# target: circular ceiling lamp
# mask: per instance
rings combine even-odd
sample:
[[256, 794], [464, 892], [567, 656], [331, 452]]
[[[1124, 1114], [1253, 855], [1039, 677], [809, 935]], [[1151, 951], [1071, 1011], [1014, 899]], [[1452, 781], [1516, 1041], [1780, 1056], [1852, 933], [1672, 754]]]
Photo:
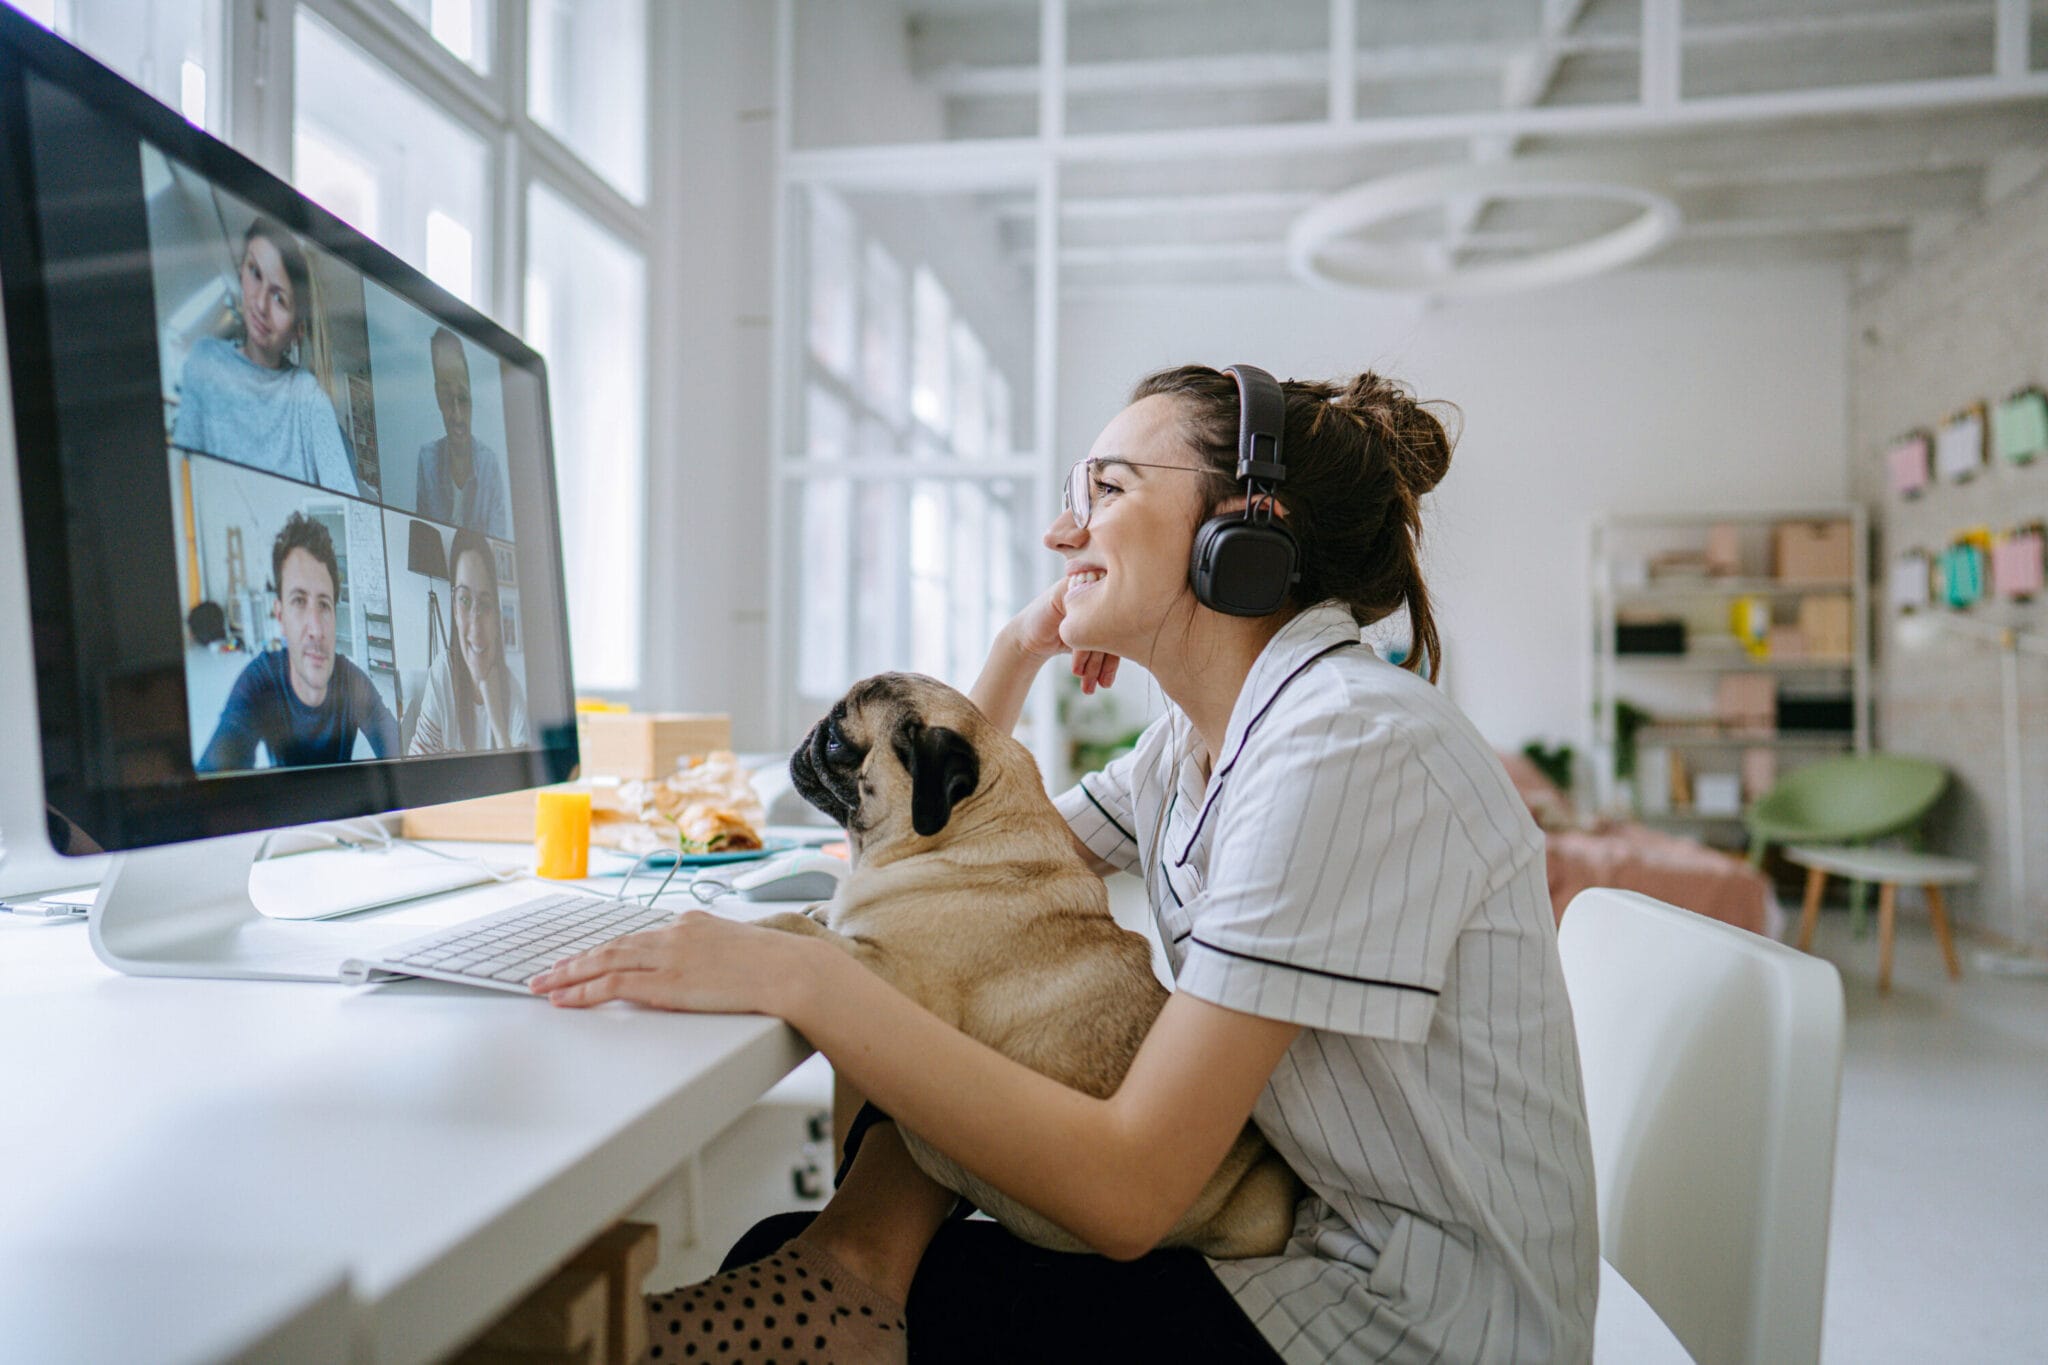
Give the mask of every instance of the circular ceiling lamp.
[[[1602, 273], [1641, 258], [1670, 240], [1682, 222], [1677, 205], [1663, 193], [1621, 178], [1615, 170], [1598, 162], [1555, 158], [1530, 158], [1495, 162], [1454, 163], [1394, 174], [1342, 192], [1301, 213], [1289, 230], [1287, 246], [1290, 267], [1300, 278], [1319, 285], [1443, 296], [1473, 295], [1539, 288]], [[1435, 245], [1370, 241], [1359, 234], [1405, 216], [1471, 199], [1490, 201], [1535, 200], [1598, 201], [1632, 206], [1637, 210], [1618, 226], [1569, 245], [1532, 251], [1512, 258], [1460, 265]]]

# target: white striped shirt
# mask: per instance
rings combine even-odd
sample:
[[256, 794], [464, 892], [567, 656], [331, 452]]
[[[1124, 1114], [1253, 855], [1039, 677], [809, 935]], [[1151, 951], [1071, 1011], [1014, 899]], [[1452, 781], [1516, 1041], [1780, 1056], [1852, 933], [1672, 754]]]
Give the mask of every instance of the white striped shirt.
[[1436, 687], [1375, 657], [1343, 607], [1327, 602], [1292, 619], [1258, 657], [1233, 710], [1220, 759], [1205, 781], [1198, 739], [1184, 715], [1171, 708], [1127, 754], [1058, 798], [1063, 816], [1098, 856], [1143, 878], [1177, 987], [1218, 1005], [1304, 1026], [1255, 1104], [1253, 1121], [1308, 1186], [1290, 1243], [1279, 1257], [1214, 1262], [1219, 1279], [1286, 1360], [1580, 1361], [1590, 1357], [1598, 1269], [1593, 1180], [1577, 1055], [1546, 883], [1543, 839], [1488, 745]]

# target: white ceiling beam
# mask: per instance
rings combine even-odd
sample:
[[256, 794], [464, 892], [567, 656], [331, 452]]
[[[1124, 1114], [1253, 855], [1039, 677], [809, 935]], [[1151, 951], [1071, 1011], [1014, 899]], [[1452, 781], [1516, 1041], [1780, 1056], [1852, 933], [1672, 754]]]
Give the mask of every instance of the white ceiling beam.
[[[1257, 89], [1319, 86], [1331, 80], [1333, 60], [1327, 53], [1304, 51], [1074, 63], [1067, 68], [1067, 88], [1075, 94], [1126, 94], [1173, 89]], [[1768, 44], [1796, 38], [1824, 38], [1860, 33], [1890, 33], [1909, 41], [1913, 33], [1981, 22], [1994, 15], [1994, 5], [2026, 7], [2026, 0], [1965, 0], [1959, 3], [1927, 3], [1895, 10], [1854, 10], [1843, 13], [1685, 24], [1682, 43], [1692, 49]], [[1526, 41], [1483, 41], [1360, 47], [1353, 52], [1353, 82], [1414, 81], [1499, 72], [1506, 62], [1530, 48]], [[1031, 96], [1039, 90], [1039, 62], [976, 66], [949, 64], [924, 73], [923, 80], [941, 95], [958, 98]], [[1637, 34], [1625, 31], [1572, 32], [1566, 25], [1549, 45], [1558, 59], [1594, 53], [1639, 54], [1643, 47]]]

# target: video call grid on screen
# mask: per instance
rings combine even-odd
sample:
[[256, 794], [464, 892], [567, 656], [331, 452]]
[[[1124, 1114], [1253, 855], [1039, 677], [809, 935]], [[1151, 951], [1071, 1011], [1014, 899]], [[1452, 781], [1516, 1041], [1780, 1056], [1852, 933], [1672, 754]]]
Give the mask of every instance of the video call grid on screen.
[[203, 777], [260, 769], [531, 746], [519, 611], [502, 362], [480, 346], [144, 141], [141, 151], [181, 598], [185, 606], [187, 708], [195, 770]]

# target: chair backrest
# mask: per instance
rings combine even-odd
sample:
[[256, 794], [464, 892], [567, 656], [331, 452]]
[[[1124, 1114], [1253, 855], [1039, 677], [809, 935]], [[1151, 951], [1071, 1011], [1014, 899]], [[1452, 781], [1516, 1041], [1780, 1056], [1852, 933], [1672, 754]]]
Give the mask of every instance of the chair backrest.
[[1827, 759], [1791, 770], [1759, 801], [1753, 814], [1765, 824], [1784, 824], [1810, 833], [1800, 837], [1852, 840], [1875, 838], [1900, 831], [1918, 822], [1940, 796], [1948, 780], [1944, 767], [1930, 760], [1895, 754], [1862, 754]]
[[1819, 1352], [1844, 1024], [1841, 980], [1832, 965], [1759, 936], [1632, 892], [1595, 887], [1573, 898], [1560, 925], [1559, 946], [1580, 1049], [1596, 1179], [1603, 1256], [1637, 1289], [1702, 1365], [1726, 1362], [1814, 1362]]

